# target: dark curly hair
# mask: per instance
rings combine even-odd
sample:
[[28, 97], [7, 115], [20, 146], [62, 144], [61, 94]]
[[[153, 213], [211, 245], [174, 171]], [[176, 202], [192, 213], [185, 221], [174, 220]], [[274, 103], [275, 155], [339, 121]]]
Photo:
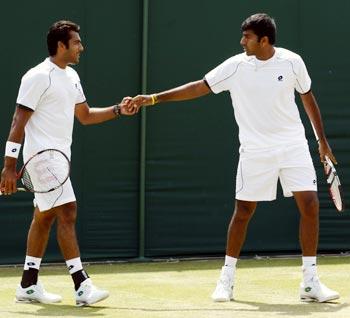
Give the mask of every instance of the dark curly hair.
[[70, 31], [74, 31], [79, 33], [80, 29], [80, 26], [73, 22], [65, 20], [62, 20], [55, 22], [50, 28], [47, 34], [47, 46], [50, 57], [56, 55], [57, 51], [58, 43], [60, 41], [68, 48], [69, 44], [69, 41], [71, 37], [70, 35]]
[[271, 45], [275, 44], [276, 38], [276, 25], [274, 19], [272, 18], [268, 15], [264, 13], [259, 13], [252, 15], [245, 20], [241, 25], [241, 29], [242, 33], [243, 31], [252, 30], [258, 37], [258, 41], [259, 39], [259, 42], [262, 37], [267, 36]]

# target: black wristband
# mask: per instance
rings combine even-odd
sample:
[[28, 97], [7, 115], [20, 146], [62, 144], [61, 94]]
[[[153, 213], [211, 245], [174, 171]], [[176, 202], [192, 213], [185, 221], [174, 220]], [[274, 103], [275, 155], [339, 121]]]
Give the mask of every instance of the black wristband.
[[116, 116], [116, 118], [117, 118], [121, 116], [121, 108], [120, 104], [116, 104], [118, 105], [114, 105], [113, 110], [113, 111]]

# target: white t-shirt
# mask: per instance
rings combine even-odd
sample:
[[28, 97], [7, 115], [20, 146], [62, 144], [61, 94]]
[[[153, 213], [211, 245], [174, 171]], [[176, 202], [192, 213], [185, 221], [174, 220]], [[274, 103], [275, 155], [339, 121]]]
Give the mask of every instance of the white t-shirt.
[[294, 92], [307, 93], [311, 87], [311, 81], [304, 63], [300, 56], [288, 50], [281, 48], [276, 48], [273, 57], [265, 61], [259, 60], [254, 56], [248, 56], [244, 53], [233, 56], [205, 75], [205, 79], [213, 92], [217, 94], [223, 91], [229, 91], [231, 96], [236, 120], [239, 127], [239, 138], [241, 145], [241, 149], [252, 150], [261, 150], [283, 145], [303, 144], [307, 143], [304, 129], [295, 100]]
[[70, 158], [71, 152], [70, 148], [72, 141], [72, 137], [75, 105], [86, 101], [78, 74], [75, 70], [68, 66], [64, 69], [61, 69], [48, 58], [41, 63], [27, 72], [22, 78], [16, 103], [25, 106], [34, 111], [25, 127], [25, 140], [23, 150], [24, 161], [28, 160], [29, 157], [41, 150], [49, 148], [55, 148], [61, 150]]

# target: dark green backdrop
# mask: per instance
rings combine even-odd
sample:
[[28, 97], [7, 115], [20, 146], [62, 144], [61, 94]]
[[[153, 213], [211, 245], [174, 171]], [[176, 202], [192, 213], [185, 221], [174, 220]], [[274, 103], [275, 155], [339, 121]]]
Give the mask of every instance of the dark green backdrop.
[[[349, 123], [350, 115], [348, 95], [350, 63], [347, 54], [349, 49], [347, 13], [350, 9], [350, 2], [337, 0], [329, 4], [316, 1], [273, 1], [149, 0], [148, 17], [148, 45], [146, 64], [142, 63], [144, 2], [140, 0], [105, 0], [97, 2], [85, 0], [52, 2], [43, 0], [21, 1], [2, 3], [1, 71], [0, 143], [3, 149], [9, 129], [20, 79], [24, 72], [46, 57], [45, 35], [48, 28], [57, 19], [70, 19], [82, 25], [81, 35], [85, 49], [80, 65], [76, 67], [81, 77], [85, 93], [91, 106], [107, 106], [127, 95], [133, 96], [146, 87], [148, 92], [154, 92], [202, 78], [204, 74], [230, 56], [240, 52], [240, 24], [250, 14], [263, 11], [275, 17], [278, 25], [278, 38], [277, 45], [291, 49], [303, 56], [313, 80], [313, 89], [321, 108], [329, 140], [337, 157], [346, 197], [350, 181]], [[145, 116], [146, 159], [145, 164], [145, 222], [144, 241], [140, 234], [140, 183], [141, 115], [95, 126], [81, 126], [77, 122], [74, 133], [72, 177], [79, 204], [79, 219], [77, 227], [83, 260], [100, 260], [137, 257], [141, 254], [147, 257], [167, 256], [224, 254], [227, 226], [233, 209], [235, 169], [238, 157], [237, 131], [229, 94], [213, 95], [193, 101], [166, 104], [147, 109]], [[299, 252], [298, 235], [298, 215], [293, 199], [283, 199], [280, 194], [276, 202], [260, 204], [250, 225], [244, 253], [280, 252]], [[25, 253], [25, 240], [32, 213], [32, 196], [18, 193], [10, 198], [0, 197], [0, 220], [2, 227], [0, 234], [1, 263], [21, 263]], [[347, 251], [350, 247], [350, 218], [347, 213], [337, 214], [329, 201], [309, 124], [305, 121], [319, 176], [321, 206], [320, 251]], [[45, 261], [57, 261], [62, 259], [52, 232]], [[139, 242], [144, 242], [145, 250], [140, 252]], [[146, 77], [141, 75], [146, 65], [147, 69]]]

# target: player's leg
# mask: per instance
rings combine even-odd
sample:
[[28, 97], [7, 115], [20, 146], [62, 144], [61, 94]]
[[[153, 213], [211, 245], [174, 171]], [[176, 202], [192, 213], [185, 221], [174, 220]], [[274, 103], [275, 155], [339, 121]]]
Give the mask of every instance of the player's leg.
[[228, 230], [225, 263], [221, 270], [220, 277], [212, 297], [213, 301], [229, 301], [233, 299], [233, 287], [237, 261], [246, 236], [247, 226], [257, 206], [257, 201], [267, 201], [274, 200], [276, 196], [278, 176], [278, 168], [274, 160], [276, 152], [266, 151], [264, 152], [254, 152], [250, 153], [244, 152], [241, 153], [236, 177], [236, 200], [235, 209]]
[[57, 222], [57, 240], [62, 253], [65, 260], [80, 257], [80, 253], [76, 236], [75, 226], [76, 222], [77, 214], [77, 206], [76, 202], [70, 202], [56, 208]]
[[300, 212], [300, 242], [302, 251], [303, 273], [303, 281], [300, 288], [300, 297], [302, 301], [311, 301], [324, 302], [340, 298], [337, 292], [330, 289], [320, 282], [317, 272], [316, 259], [318, 241], [319, 227], [319, 203], [316, 191], [303, 191], [301, 192], [293, 192], [293, 194]]
[[228, 228], [227, 238], [226, 255], [234, 258], [238, 258], [243, 244], [245, 240], [248, 224], [255, 211], [258, 202], [244, 201], [240, 200], [236, 200], [235, 209]]
[[90, 283], [89, 277], [84, 270], [81, 262], [79, 249], [76, 234], [75, 227], [77, 215], [77, 208], [75, 195], [70, 178], [65, 183], [62, 188], [47, 194], [36, 194], [36, 200], [41, 210], [50, 209], [55, 212], [57, 223], [57, 240], [66, 263], [75, 285], [75, 289], [78, 290], [84, 282], [84, 284]]
[[56, 216], [55, 212], [52, 210], [41, 212], [39, 211], [38, 207], [35, 207], [32, 220], [28, 234], [27, 241], [27, 254], [30, 255], [41, 258], [44, 255], [47, 245], [52, 224], [55, 220]]
[[35, 198], [34, 202], [35, 208], [33, 220], [28, 234], [27, 253], [25, 264], [25, 268], [22, 279], [21, 285], [17, 287], [16, 296], [17, 301], [51, 303], [61, 301], [61, 296], [53, 294], [47, 293], [39, 281], [37, 281], [38, 272], [42, 257], [44, 254], [47, 244], [51, 227], [56, 217], [61, 205], [75, 199], [74, 193], [71, 186], [70, 180], [68, 179], [62, 188], [53, 191], [49, 193], [35, 193]]
[[298, 207], [300, 214], [299, 235], [302, 252], [302, 256], [316, 256], [318, 243], [319, 231], [319, 202], [317, 192], [313, 191], [302, 191], [298, 192], [293, 192], [294, 197]]
[[50, 231], [53, 223], [55, 219], [55, 212], [49, 211], [42, 213], [39, 211], [38, 207], [35, 207], [31, 224], [28, 233], [27, 239], [27, 243], [26, 258], [21, 283], [22, 288], [26, 288], [37, 283], [39, 270], [42, 258], [46, 249]]
[[289, 147], [285, 152], [280, 173], [280, 178], [283, 191], [285, 196], [294, 196], [300, 213], [300, 218], [299, 233], [302, 252], [303, 274], [303, 281], [300, 288], [300, 299], [306, 301], [315, 301], [322, 302], [338, 298], [340, 294], [329, 289], [320, 282], [317, 273], [316, 259], [319, 231], [319, 205], [317, 193], [317, 187], [315, 170], [312, 161], [307, 145]]
[[235, 209], [228, 228], [225, 263], [221, 270], [221, 274], [216, 287], [212, 295], [212, 299], [217, 302], [223, 302], [233, 300], [233, 288], [236, 269], [236, 264], [242, 247], [245, 240], [248, 224], [256, 209], [257, 203], [248, 201], [236, 200]]
[[46, 212], [40, 212], [38, 207], [35, 207], [32, 220], [28, 234], [27, 241], [27, 248], [23, 274], [21, 282], [16, 291], [16, 302], [33, 302], [52, 303], [61, 301], [61, 296], [46, 292], [40, 282], [38, 282], [38, 274], [40, 267], [41, 261], [46, 249], [51, 227], [56, 217], [54, 210], [44, 211]]
[[72, 277], [75, 287], [76, 292], [80, 287], [80, 286], [85, 280], [89, 278], [86, 272], [84, 271], [80, 257], [80, 253], [77, 239], [75, 226], [77, 217], [77, 205], [75, 201], [74, 202], [70, 202], [56, 208], [57, 220], [57, 240], [62, 254], [66, 262], [69, 271]]
[[107, 298], [109, 295], [108, 291], [97, 289], [92, 283], [88, 275], [83, 268], [81, 260], [77, 237], [75, 227], [77, 216], [77, 207], [76, 202], [69, 202], [57, 208], [57, 240], [66, 263], [74, 283], [76, 294], [76, 302], [78, 306], [89, 305]]

